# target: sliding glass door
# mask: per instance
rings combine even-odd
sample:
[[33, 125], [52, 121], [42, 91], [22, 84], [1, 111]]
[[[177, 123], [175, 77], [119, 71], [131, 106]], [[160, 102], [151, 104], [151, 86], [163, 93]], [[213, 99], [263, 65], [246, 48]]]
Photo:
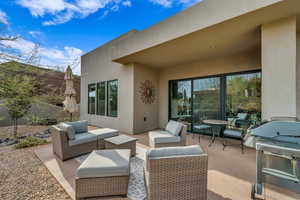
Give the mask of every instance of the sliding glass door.
[[248, 72], [218, 75], [211, 77], [204, 77], [179, 80], [173, 80], [169, 82], [169, 119], [184, 121], [189, 125], [189, 130], [193, 132], [203, 132], [199, 129], [204, 119], [221, 119], [226, 120], [227, 118], [236, 117], [240, 113], [247, 113], [251, 122], [260, 121], [261, 117], [261, 71]]
[[179, 120], [184, 121], [190, 124], [189, 129], [190, 130], [191, 130], [192, 116], [192, 96], [191, 94], [192, 84], [191, 80], [184, 80], [180, 81], [172, 81], [170, 85], [170, 111], [172, 111], [168, 114], [170, 114], [169, 118], [173, 120]]
[[219, 119], [221, 118], [220, 113], [220, 79], [219, 77], [215, 77], [213, 78], [209, 78], [197, 79], [193, 80], [193, 131], [196, 132], [200, 131], [198, 127], [201, 125], [203, 120], [208, 119]]

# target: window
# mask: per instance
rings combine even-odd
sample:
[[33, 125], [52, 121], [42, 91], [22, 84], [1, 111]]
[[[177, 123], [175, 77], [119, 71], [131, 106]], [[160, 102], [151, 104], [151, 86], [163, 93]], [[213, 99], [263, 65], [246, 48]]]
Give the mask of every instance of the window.
[[261, 73], [253, 73], [249, 74], [242, 74], [227, 76], [226, 85], [226, 117], [228, 118], [232, 117], [236, 117], [238, 113], [248, 113], [251, 121], [255, 122], [261, 120]]
[[101, 83], [97, 83], [97, 115], [105, 115], [106, 101], [106, 82], [99, 82]]
[[107, 95], [108, 99], [107, 106], [107, 116], [116, 117], [118, 116], [118, 80], [107, 81]]
[[89, 84], [88, 87], [88, 114], [95, 114], [96, 106], [96, 84]]

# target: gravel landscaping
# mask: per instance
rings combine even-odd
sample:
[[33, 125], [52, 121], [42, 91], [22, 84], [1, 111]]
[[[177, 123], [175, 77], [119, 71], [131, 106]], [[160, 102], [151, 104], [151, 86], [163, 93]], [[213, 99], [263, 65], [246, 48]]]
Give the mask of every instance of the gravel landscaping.
[[5, 147], [0, 147], [0, 199], [7, 200], [31, 200], [40, 199], [38, 200], [49, 199], [58, 200], [71, 199], [68, 195], [59, 184], [42, 163], [36, 156], [33, 151], [34, 148], [21, 149], [17, 150], [12, 146], [7, 146]]

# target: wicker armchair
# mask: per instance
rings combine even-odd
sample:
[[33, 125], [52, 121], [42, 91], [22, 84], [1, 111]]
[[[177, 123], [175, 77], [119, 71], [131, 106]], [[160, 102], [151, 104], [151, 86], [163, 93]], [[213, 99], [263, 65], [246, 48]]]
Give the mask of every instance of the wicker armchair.
[[59, 157], [62, 161], [81, 155], [91, 152], [98, 149], [98, 141], [96, 140], [85, 143], [72, 146], [69, 145], [69, 140], [66, 132], [56, 126], [52, 126], [52, 135], [53, 153]]
[[[184, 125], [183, 123], [172, 121], [170, 121], [167, 126], [166, 129], [167, 130], [162, 130], [150, 131], [149, 134], [149, 143], [150, 147], [156, 148], [161, 147], [168, 147], [181, 146], [185, 146], [186, 144], [187, 125]], [[168, 130], [168, 125], [171, 124], [171, 126], [174, 126], [169, 129]], [[178, 133], [175, 133], [177, 132], [173, 130], [176, 129], [177, 129]]]
[[174, 147], [160, 148], [149, 150], [146, 155], [146, 162], [144, 170], [145, 180], [149, 200], [207, 200], [207, 179], [208, 161], [208, 157], [199, 146], [188, 146], [186, 147]]

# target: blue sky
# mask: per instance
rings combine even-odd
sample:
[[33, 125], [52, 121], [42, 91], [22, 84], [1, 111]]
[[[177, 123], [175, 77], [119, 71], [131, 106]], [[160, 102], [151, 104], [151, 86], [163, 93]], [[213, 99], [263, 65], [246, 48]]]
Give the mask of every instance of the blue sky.
[[[21, 37], [18, 41], [12, 42], [6, 42], [5, 44], [24, 54], [28, 53], [34, 46], [35, 43], [39, 44], [39, 49], [41, 60], [41, 64], [52, 66], [57, 65], [65, 66], [79, 56], [132, 29], [142, 30], [167, 18], [200, 1], [201, 0], [0, 0], [0, 21], [5, 29], [1, 29], [0, 35], [11, 34], [21, 35]], [[76, 66], [74, 68], [75, 73], [79, 74], [80, 67]]]

